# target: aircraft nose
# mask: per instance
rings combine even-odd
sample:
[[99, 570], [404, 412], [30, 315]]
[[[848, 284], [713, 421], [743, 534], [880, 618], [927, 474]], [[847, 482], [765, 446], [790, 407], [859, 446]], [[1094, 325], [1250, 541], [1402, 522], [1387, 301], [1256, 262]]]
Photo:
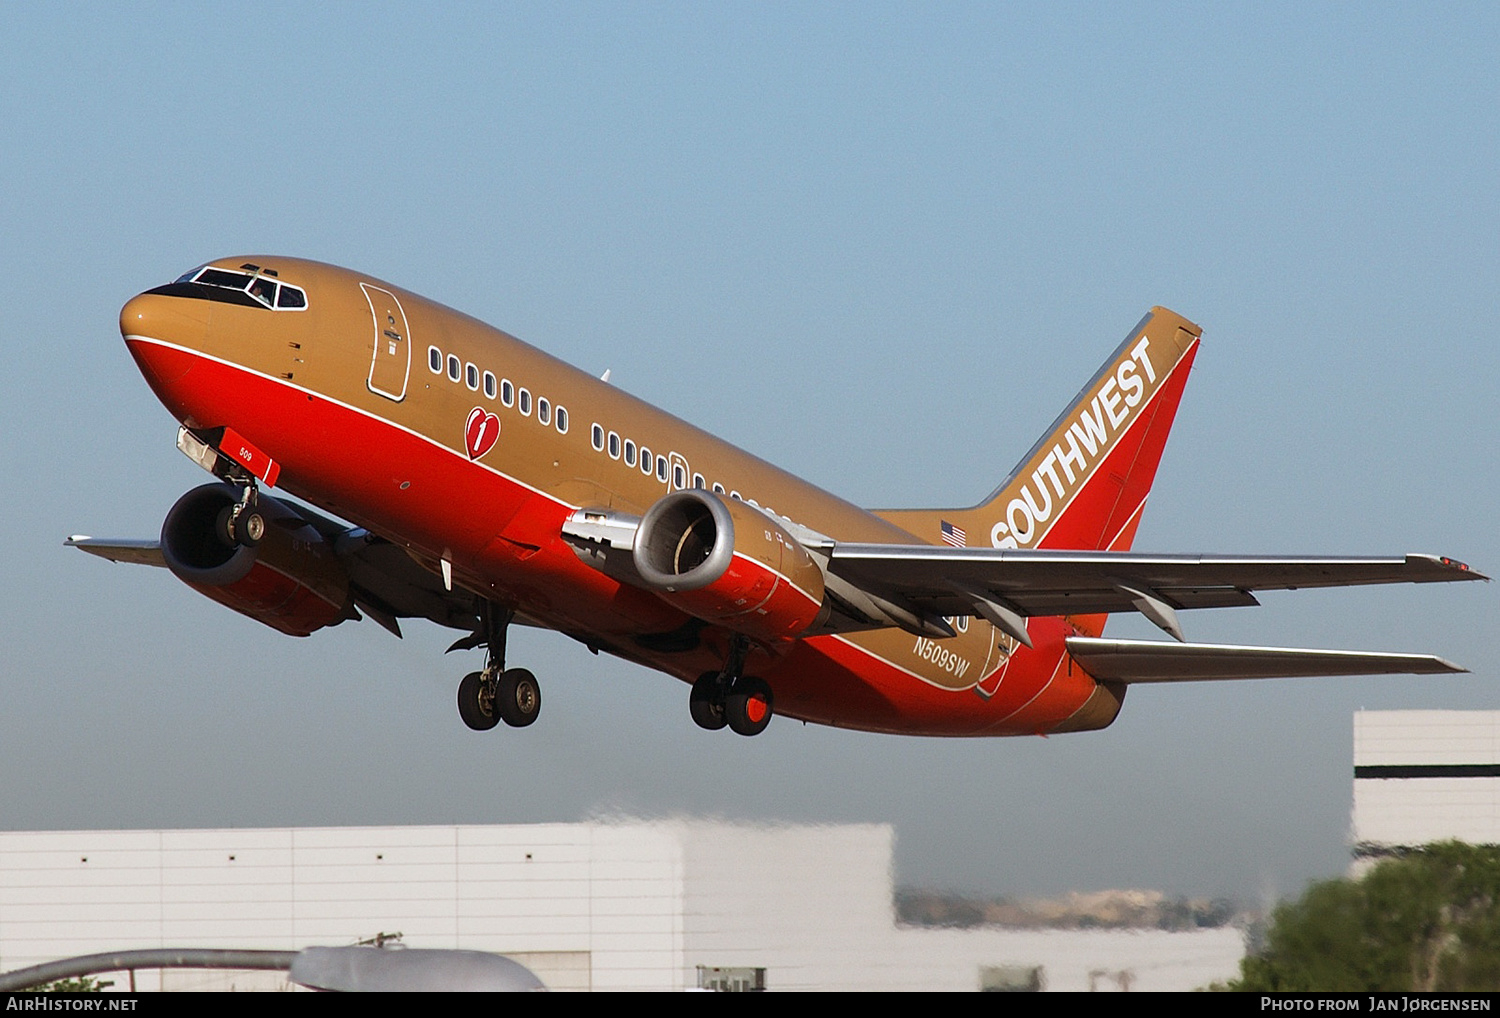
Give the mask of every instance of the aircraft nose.
[[209, 325], [209, 302], [164, 295], [153, 290], [135, 296], [125, 304], [120, 313], [120, 328], [122, 336], [128, 341], [135, 337], [158, 340], [197, 348]]
[[185, 375], [192, 361], [181, 350], [200, 350], [209, 328], [209, 302], [165, 295], [154, 291], [147, 291], [129, 300], [121, 310], [119, 323], [122, 337], [148, 380], [154, 383], [170, 383]]

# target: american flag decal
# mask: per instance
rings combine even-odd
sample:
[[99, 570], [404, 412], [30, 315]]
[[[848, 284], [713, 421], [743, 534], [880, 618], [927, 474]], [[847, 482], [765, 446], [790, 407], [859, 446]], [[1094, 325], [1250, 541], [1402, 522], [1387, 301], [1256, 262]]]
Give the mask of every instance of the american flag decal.
[[940, 521], [941, 529], [941, 537], [944, 542], [955, 547], [966, 547], [966, 533], [963, 529], [952, 524], [945, 520]]

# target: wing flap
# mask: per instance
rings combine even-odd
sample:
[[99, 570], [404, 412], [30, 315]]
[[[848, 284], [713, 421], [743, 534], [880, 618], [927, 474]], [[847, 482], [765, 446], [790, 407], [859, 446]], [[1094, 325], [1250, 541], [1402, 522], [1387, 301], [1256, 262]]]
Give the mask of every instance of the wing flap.
[[1194, 644], [1078, 637], [1067, 637], [1066, 644], [1074, 660], [1097, 679], [1127, 683], [1152, 683], [1246, 679], [1387, 674], [1443, 674], [1467, 672], [1464, 668], [1436, 656], [1370, 652]]

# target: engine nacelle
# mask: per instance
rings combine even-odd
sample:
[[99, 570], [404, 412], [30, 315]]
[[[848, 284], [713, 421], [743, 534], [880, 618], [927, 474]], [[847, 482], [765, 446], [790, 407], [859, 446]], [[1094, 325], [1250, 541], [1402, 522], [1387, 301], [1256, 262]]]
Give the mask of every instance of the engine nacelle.
[[328, 542], [294, 510], [274, 499], [261, 494], [256, 505], [266, 524], [263, 537], [255, 547], [232, 544], [220, 535], [219, 516], [238, 501], [239, 491], [226, 485], [210, 484], [188, 491], [170, 510], [163, 525], [160, 544], [167, 565], [176, 576], [195, 590], [234, 610], [289, 635], [304, 636], [351, 616], [348, 576]]
[[739, 501], [700, 489], [678, 491], [659, 500], [645, 513], [636, 532], [632, 554], [635, 568], [650, 589], [680, 610], [764, 641], [795, 637], [825, 619], [823, 571], [807, 550], [769, 515]]

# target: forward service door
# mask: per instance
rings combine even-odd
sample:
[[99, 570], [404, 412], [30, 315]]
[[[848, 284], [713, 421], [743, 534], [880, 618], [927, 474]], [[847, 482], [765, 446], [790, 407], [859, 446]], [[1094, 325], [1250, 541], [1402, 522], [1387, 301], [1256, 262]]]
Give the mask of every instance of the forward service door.
[[359, 283], [371, 310], [374, 329], [373, 353], [367, 384], [372, 392], [398, 402], [404, 399], [409, 375], [411, 356], [409, 329], [405, 314], [398, 299], [393, 293], [367, 283]]

